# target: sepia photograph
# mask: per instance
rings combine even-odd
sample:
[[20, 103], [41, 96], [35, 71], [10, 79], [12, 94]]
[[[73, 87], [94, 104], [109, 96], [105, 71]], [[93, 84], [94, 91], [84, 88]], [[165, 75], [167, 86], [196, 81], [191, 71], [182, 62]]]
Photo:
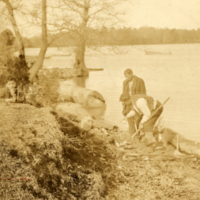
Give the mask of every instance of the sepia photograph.
[[200, 200], [200, 0], [37, 0], [0, 0], [0, 200], [189, 200]]

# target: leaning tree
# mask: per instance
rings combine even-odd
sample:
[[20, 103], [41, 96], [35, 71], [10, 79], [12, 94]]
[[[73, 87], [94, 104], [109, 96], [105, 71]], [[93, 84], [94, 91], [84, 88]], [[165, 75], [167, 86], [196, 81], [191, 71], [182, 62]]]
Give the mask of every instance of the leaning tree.
[[[32, 1], [28, 0], [0, 0], [0, 3], [4, 3], [5, 8], [1, 10], [7, 17], [11, 23], [14, 31], [17, 43], [17, 49], [19, 53], [20, 57], [20, 58], [25, 59], [25, 54], [24, 45], [20, 31], [20, 26], [22, 29], [22, 26], [18, 25], [17, 20], [20, 14], [22, 17], [23, 15], [24, 23], [26, 22], [30, 29], [30, 25], [35, 25], [34, 22], [37, 17], [37, 26], [39, 23], [41, 30], [41, 34], [42, 40], [39, 54], [37, 57], [36, 61], [30, 69], [29, 72], [29, 80], [32, 82], [34, 78], [37, 74], [39, 70], [42, 66], [46, 51], [48, 46], [47, 41], [47, 0], [37, 1], [39, 0], [37, 0], [33, 3]], [[37, 10], [37, 15], [38, 16], [34, 17], [36, 12], [34, 11]]]

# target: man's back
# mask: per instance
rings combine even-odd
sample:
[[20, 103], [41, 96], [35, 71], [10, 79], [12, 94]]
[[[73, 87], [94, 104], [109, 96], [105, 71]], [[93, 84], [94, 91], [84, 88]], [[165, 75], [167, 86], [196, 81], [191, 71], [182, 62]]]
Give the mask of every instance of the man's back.
[[145, 85], [144, 80], [134, 75], [124, 81], [123, 84], [123, 92], [121, 96], [120, 97], [120, 101], [128, 101], [126, 100], [130, 99], [131, 95], [142, 94], [146, 94], [146, 89]]

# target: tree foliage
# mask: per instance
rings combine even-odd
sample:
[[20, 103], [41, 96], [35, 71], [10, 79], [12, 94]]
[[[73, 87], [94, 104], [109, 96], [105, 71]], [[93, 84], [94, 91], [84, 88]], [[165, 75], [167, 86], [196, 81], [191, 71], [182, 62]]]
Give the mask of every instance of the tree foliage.
[[9, 29], [5, 29], [5, 30], [1, 32], [0, 37], [0, 43], [2, 43], [8, 46], [12, 46], [14, 44], [15, 38], [11, 30]]
[[12, 57], [12, 53], [13, 49], [12, 47], [14, 43], [15, 39], [15, 38], [11, 30], [7, 29], [6, 29], [0, 33], [0, 66], [2, 66]]
[[19, 55], [21, 56], [9, 60], [6, 65], [6, 69], [7, 77], [14, 78], [16, 81], [17, 85], [21, 85], [19, 84], [25, 85], [29, 83], [29, 75], [28, 71], [29, 69], [26, 61], [24, 57], [25, 56]]

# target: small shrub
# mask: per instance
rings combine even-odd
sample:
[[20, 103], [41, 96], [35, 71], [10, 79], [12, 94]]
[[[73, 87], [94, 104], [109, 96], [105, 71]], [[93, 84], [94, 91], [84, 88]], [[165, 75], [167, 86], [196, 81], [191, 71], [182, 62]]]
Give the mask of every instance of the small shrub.
[[59, 79], [51, 78], [50, 80], [48, 76], [42, 75], [44, 76], [40, 76], [40, 78], [33, 84], [29, 87], [29, 90], [26, 96], [26, 101], [31, 104], [38, 107], [46, 106], [50, 106], [53, 104], [57, 103], [59, 96], [58, 90], [59, 88]]
[[23, 86], [28, 84], [29, 82], [29, 74], [28, 69], [29, 71], [28, 65], [26, 61], [24, 56], [22, 55], [18, 56], [20, 57], [16, 57], [14, 58], [9, 60], [6, 65], [6, 73], [7, 77], [15, 78], [17, 85], [23, 85]]
[[51, 104], [54, 103], [56, 103], [58, 99], [59, 95], [58, 91], [60, 83], [59, 85], [59, 79], [55, 78], [48, 79], [48, 77], [43, 76], [42, 78], [41, 76], [38, 82], [38, 83], [42, 89], [42, 94], [43, 98], [45, 98], [49, 100]]
[[0, 87], [4, 87], [7, 81], [7, 77], [5, 71], [7, 70], [5, 68], [1, 68], [0, 71]]

